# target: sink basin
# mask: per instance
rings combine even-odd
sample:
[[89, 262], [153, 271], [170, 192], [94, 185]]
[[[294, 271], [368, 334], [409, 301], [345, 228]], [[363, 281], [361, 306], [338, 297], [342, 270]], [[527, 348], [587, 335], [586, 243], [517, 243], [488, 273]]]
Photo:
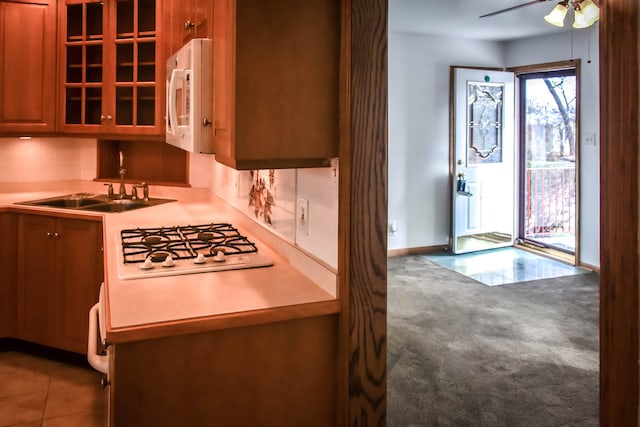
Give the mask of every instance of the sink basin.
[[153, 206], [172, 201], [168, 199], [155, 199], [151, 198], [147, 201], [126, 199], [113, 200], [108, 203], [88, 206], [83, 209], [87, 210], [105, 212], [121, 212]]
[[88, 198], [60, 198], [62, 199], [45, 200], [37, 202], [31, 204], [35, 205], [64, 208], [77, 208], [103, 203], [105, 202], [103, 200]]
[[44, 199], [15, 203], [21, 205], [40, 206], [76, 210], [85, 210], [97, 212], [116, 213], [153, 206], [174, 201], [174, 199], [150, 198], [146, 201], [141, 199], [111, 199], [104, 195], [89, 193], [76, 193]]

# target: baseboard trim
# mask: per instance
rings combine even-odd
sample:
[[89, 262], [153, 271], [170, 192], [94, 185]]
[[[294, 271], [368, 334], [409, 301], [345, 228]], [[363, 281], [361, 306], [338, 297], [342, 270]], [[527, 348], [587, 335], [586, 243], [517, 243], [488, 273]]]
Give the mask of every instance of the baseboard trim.
[[390, 249], [386, 252], [388, 257], [393, 257], [413, 255], [430, 254], [449, 251], [449, 245], [439, 245], [437, 246], [416, 247], [412, 248]]
[[578, 266], [592, 271], [596, 273], [600, 274], [600, 267], [588, 263], [580, 262]]

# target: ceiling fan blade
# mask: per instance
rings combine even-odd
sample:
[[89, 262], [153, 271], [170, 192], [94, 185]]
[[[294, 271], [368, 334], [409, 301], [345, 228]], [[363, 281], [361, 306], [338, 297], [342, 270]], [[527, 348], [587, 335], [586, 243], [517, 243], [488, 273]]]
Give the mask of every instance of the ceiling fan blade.
[[483, 18], [492, 16], [504, 13], [513, 10], [539, 3], [549, 1], [547, 0], [532, 0], [532, 1], [504, 9], [490, 13], [481, 16], [478, 18]]

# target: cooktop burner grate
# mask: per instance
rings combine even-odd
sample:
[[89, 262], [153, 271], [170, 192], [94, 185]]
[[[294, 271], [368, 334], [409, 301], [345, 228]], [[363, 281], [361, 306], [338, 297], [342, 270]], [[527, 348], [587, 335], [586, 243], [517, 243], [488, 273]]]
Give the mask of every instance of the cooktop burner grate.
[[249, 254], [258, 252], [257, 246], [230, 224], [226, 223], [213, 223], [209, 224], [150, 228], [138, 228], [121, 230], [121, 236], [123, 260], [124, 264], [133, 263], [143, 263], [148, 257], [154, 262], [161, 262], [169, 255], [175, 260], [194, 259], [200, 254], [205, 257], [214, 257], [218, 252], [222, 252], [226, 255]]

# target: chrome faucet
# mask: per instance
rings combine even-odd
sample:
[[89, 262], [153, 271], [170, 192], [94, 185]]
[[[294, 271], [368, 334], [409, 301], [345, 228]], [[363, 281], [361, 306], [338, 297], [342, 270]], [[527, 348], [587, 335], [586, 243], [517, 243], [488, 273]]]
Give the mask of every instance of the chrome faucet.
[[124, 175], [125, 177], [126, 170], [123, 165], [123, 155], [122, 151], [119, 151], [119, 169], [120, 181], [119, 192], [118, 194], [120, 199], [125, 199], [127, 195], [124, 180]]

